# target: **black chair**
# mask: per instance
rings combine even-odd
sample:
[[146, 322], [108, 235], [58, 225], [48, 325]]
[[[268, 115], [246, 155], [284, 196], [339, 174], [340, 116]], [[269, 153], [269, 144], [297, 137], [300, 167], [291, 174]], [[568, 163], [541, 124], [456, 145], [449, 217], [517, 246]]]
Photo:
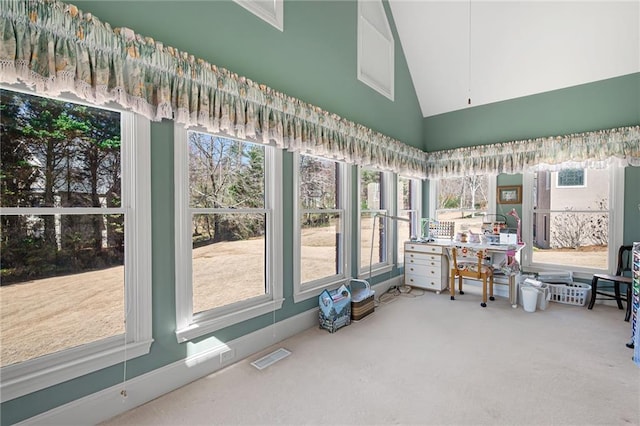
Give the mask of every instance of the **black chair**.
[[[592, 279], [591, 288], [591, 298], [587, 309], [593, 309], [596, 299], [615, 300], [619, 309], [623, 309], [622, 301], [626, 301], [627, 305], [626, 308], [625, 321], [630, 321], [632, 299], [631, 295], [632, 279], [631, 275], [632, 267], [632, 245], [623, 245], [618, 249], [617, 267], [615, 275], [603, 274], [594, 274]], [[607, 286], [598, 290], [598, 283], [601, 279], [613, 283], [613, 293], [611, 293], [611, 287]], [[620, 290], [620, 284], [626, 284], [626, 295], [622, 296]], [[604, 297], [597, 297], [599, 295]]]

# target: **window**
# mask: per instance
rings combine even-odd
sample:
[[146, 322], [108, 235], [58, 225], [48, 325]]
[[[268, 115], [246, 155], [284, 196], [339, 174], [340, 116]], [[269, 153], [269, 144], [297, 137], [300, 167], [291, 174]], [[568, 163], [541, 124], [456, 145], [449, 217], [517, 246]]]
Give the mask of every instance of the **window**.
[[317, 290], [345, 279], [350, 268], [348, 264], [349, 254], [345, 248], [350, 246], [345, 243], [348, 226], [347, 210], [350, 184], [348, 180], [347, 164], [306, 155], [295, 155], [294, 175], [297, 179], [296, 192], [293, 200], [298, 200], [295, 211], [296, 230], [295, 239], [297, 257], [294, 268], [296, 286], [294, 293], [295, 300], [318, 296]]
[[390, 173], [364, 168], [359, 168], [359, 189], [360, 227], [359, 232], [360, 274], [368, 274], [370, 270], [382, 272], [390, 269], [391, 264], [390, 241], [392, 241], [390, 220], [380, 215], [389, 215], [389, 191]]
[[483, 221], [491, 219], [486, 215], [493, 215], [494, 207], [492, 203], [495, 199], [496, 183], [495, 175], [476, 175], [456, 178], [450, 178], [430, 181], [430, 217], [436, 220], [455, 222], [455, 232], [469, 232], [480, 233]]
[[585, 176], [586, 172], [585, 169], [564, 169], [557, 172], [557, 187], [584, 187], [586, 184]]
[[176, 271], [177, 335], [178, 341], [185, 341], [277, 309], [282, 304], [281, 239], [280, 187], [281, 151], [269, 146], [196, 131], [188, 131], [176, 126], [175, 138], [176, 186]]
[[[613, 270], [617, 251], [622, 240], [624, 168], [611, 167], [607, 169], [583, 169], [569, 168], [557, 171], [543, 171], [526, 173], [523, 177], [523, 227], [523, 238], [527, 245], [523, 251], [523, 265], [532, 270], [559, 269], [572, 271], [587, 277], [596, 271]], [[557, 185], [549, 184], [557, 181]], [[525, 226], [528, 222], [533, 226]]]
[[121, 362], [148, 353], [151, 343], [151, 260], [149, 136], [149, 121], [133, 114], [83, 105], [72, 101], [52, 99], [0, 88], [2, 110], [0, 155], [2, 160], [1, 199], [1, 262], [0, 312], [2, 376], [2, 401], [8, 400]]
[[399, 217], [408, 218], [410, 222], [397, 220], [397, 264], [404, 264], [404, 243], [412, 238], [421, 236], [419, 227], [420, 221], [421, 189], [421, 180], [413, 179], [398, 176], [397, 183], [397, 213]]

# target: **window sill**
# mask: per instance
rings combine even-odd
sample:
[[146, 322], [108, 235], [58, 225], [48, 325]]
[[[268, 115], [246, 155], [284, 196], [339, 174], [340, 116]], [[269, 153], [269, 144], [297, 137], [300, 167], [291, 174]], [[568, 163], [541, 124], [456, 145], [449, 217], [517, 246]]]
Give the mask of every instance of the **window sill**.
[[176, 331], [176, 337], [179, 344], [205, 335], [224, 328], [256, 317], [268, 313], [272, 312], [281, 308], [285, 298], [280, 299], [267, 301], [238, 310], [210, 319], [198, 321]]
[[[81, 349], [71, 349], [2, 368], [2, 381], [0, 385], [1, 403], [66, 381], [67, 381], [122, 362], [125, 358], [129, 360], [149, 353], [153, 339], [137, 342], [128, 343], [125, 348], [122, 336], [117, 336], [94, 345], [87, 345]], [[77, 354], [74, 358], [73, 352]]]
[[359, 279], [368, 279], [382, 274], [389, 273], [393, 270], [393, 265], [385, 264], [387, 265], [382, 265], [374, 266], [371, 271], [371, 275], [369, 272], [369, 269], [361, 270], [358, 276]]
[[316, 285], [312, 287], [308, 287], [301, 289], [298, 288], [294, 293], [293, 297], [294, 299], [294, 303], [298, 303], [315, 297], [318, 297], [323, 290], [337, 287], [338, 286], [347, 282], [349, 278], [341, 277], [331, 281], [321, 281]]

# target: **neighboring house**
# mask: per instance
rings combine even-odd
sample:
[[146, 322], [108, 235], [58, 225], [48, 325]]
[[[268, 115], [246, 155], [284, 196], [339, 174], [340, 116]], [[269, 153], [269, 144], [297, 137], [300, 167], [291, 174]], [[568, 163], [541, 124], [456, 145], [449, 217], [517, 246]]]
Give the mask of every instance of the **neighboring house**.
[[545, 171], [536, 173], [537, 184], [535, 193], [537, 210], [534, 214], [534, 243], [537, 248], [545, 249], [571, 246], [576, 243], [583, 245], [599, 245], [601, 239], [593, 238], [593, 232], [586, 233], [578, 242], [576, 237], [567, 242], [567, 238], [562, 238], [563, 232], [563, 227], [574, 227], [587, 226], [592, 221], [599, 221], [601, 228], [608, 219], [608, 210], [609, 172], [605, 169], [601, 170], [577, 168], [551, 172]]

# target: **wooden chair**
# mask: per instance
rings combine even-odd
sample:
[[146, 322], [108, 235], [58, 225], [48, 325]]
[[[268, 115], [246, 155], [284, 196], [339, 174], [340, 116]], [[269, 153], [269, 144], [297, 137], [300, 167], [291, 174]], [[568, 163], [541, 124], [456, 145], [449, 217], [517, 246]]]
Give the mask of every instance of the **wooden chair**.
[[[632, 277], [632, 245], [622, 245], [618, 251], [616, 275], [602, 274], [594, 274], [591, 283], [591, 298], [587, 309], [593, 309], [596, 299], [616, 300], [619, 309], [623, 309], [622, 301], [626, 301], [627, 304], [625, 316], [625, 321], [630, 321], [632, 298], [631, 299]], [[598, 281], [603, 280], [613, 283], [613, 295], [611, 292], [611, 286], [604, 289], [598, 289]], [[626, 295], [622, 296], [620, 290], [620, 284], [626, 284]], [[604, 297], [597, 297], [599, 295]]]
[[[455, 278], [458, 277], [459, 294], [464, 294], [462, 287], [464, 278], [474, 279], [482, 281], [482, 300], [481, 307], [487, 307], [487, 281], [489, 285], [489, 300], [495, 300], [493, 293], [494, 276], [492, 267], [483, 263], [484, 254], [483, 250], [475, 250], [466, 247], [460, 248], [453, 247], [450, 251], [451, 269], [450, 286], [451, 300], [455, 300]], [[462, 251], [459, 257], [458, 250]]]

